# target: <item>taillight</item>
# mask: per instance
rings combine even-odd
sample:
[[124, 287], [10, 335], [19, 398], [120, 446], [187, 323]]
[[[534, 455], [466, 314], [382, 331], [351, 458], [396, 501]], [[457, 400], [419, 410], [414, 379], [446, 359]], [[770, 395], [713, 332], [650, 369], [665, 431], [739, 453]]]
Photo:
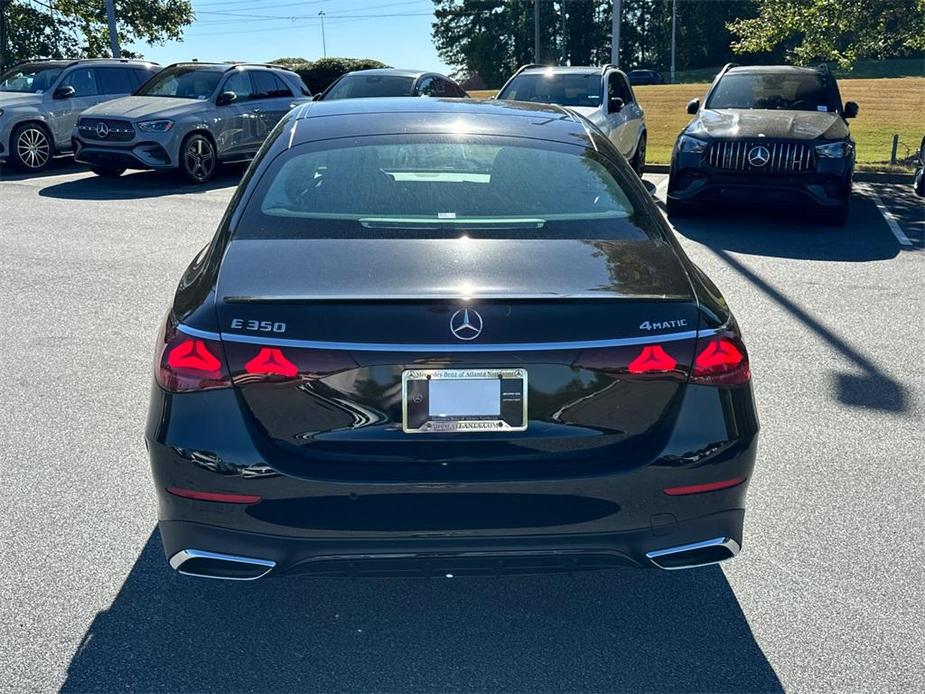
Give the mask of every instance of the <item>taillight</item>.
[[751, 377], [746, 348], [741, 339], [733, 331], [710, 339], [703, 344], [695, 359], [691, 380], [694, 382], [711, 385], [733, 385], [747, 383]]
[[155, 362], [155, 378], [159, 385], [170, 392], [185, 392], [230, 387], [231, 383], [224, 361], [221, 344], [217, 341], [191, 336], [177, 330], [175, 322], [169, 317], [159, 334]]
[[245, 364], [245, 371], [250, 374], [256, 374], [279, 375], [292, 378], [298, 374], [298, 367], [285, 356], [279, 348], [262, 347], [256, 356]]
[[637, 374], [672, 371], [677, 365], [677, 361], [670, 355], [665, 350], [661, 345], [650, 345], [643, 347], [639, 355], [628, 364], [627, 371], [633, 374]]

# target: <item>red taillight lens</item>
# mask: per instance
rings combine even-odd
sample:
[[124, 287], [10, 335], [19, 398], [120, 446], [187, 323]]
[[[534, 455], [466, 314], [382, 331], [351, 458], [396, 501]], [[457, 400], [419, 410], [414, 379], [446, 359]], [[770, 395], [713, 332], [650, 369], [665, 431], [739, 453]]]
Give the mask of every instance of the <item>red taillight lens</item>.
[[276, 348], [262, 347], [256, 356], [245, 364], [245, 371], [250, 374], [258, 374], [279, 375], [292, 378], [298, 374], [298, 367], [287, 358], [280, 349]]
[[172, 319], [168, 319], [162, 329], [158, 339], [155, 367], [155, 378], [159, 385], [170, 392], [183, 392], [230, 387], [231, 383], [227, 369], [224, 365], [221, 344], [217, 341], [190, 336], [178, 331]]
[[744, 344], [737, 336], [731, 335], [710, 339], [695, 358], [692, 381], [712, 385], [734, 385], [748, 382], [751, 376], [747, 354]]
[[629, 373], [636, 374], [671, 371], [677, 366], [677, 361], [666, 352], [662, 346], [658, 345], [644, 346], [639, 355], [628, 364], [627, 369]]

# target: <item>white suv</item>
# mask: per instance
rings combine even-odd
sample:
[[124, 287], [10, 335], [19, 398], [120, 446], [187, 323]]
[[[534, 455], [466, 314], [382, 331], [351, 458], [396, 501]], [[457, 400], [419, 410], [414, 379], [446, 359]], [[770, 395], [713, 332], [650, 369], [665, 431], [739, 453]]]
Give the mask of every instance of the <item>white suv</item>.
[[563, 67], [535, 65], [522, 66], [497, 93], [496, 99], [554, 104], [569, 108], [587, 118], [605, 134], [641, 176], [644, 171], [647, 139], [644, 112], [636, 100], [626, 75], [613, 65], [598, 67], [577, 66]]

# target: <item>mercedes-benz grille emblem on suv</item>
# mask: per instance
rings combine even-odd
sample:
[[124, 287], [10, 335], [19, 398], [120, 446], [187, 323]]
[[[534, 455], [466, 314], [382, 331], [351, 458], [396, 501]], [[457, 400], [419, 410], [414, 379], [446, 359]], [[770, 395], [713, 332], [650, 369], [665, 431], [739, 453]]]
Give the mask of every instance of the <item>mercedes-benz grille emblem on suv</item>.
[[760, 145], [751, 148], [748, 154], [748, 161], [750, 165], [757, 167], [763, 167], [770, 161], [770, 152], [767, 147]]
[[105, 122], [101, 122], [96, 125], [95, 131], [98, 137], [102, 139], [107, 138], [110, 132], [109, 126]]
[[450, 329], [454, 336], [461, 340], [472, 340], [476, 338], [481, 334], [483, 327], [483, 321], [481, 315], [473, 309], [465, 308], [457, 311], [451, 316], [450, 323]]

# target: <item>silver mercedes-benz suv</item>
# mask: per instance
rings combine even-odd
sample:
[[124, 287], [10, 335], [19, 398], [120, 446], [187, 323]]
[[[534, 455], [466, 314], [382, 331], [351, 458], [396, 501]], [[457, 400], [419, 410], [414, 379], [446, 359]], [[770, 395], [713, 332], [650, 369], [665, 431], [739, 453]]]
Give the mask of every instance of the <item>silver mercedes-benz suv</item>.
[[203, 183], [211, 178], [220, 162], [246, 161], [254, 156], [268, 134], [285, 114], [300, 103], [311, 101], [311, 93], [296, 73], [276, 65], [191, 62], [170, 65], [130, 95], [85, 111], [74, 131], [75, 160], [88, 164], [95, 173], [104, 176], [119, 176], [127, 169], [173, 170], [190, 183]]
[[0, 74], [0, 162], [8, 161], [19, 170], [36, 173], [47, 167], [53, 157], [70, 154], [72, 147], [72, 132], [81, 113], [92, 106], [129, 94], [159, 71], [160, 67], [154, 63], [141, 61], [105, 59], [43, 60], [19, 63]]

